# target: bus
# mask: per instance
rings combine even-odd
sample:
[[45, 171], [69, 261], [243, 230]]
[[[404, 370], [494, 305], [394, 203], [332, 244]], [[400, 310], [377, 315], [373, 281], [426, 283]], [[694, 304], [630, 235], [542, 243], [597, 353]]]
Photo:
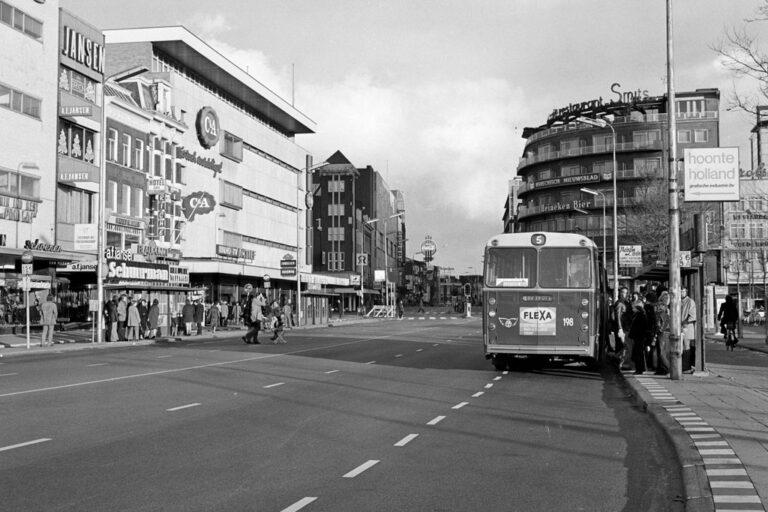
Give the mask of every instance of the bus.
[[507, 233], [494, 236], [487, 243], [484, 251], [483, 298], [483, 332], [485, 355], [497, 370], [504, 370], [519, 358], [528, 358], [544, 362], [555, 359], [584, 361], [594, 366], [602, 357], [607, 327], [605, 296], [606, 281], [597, 246], [588, 237], [569, 233], [531, 232], [527, 233]]

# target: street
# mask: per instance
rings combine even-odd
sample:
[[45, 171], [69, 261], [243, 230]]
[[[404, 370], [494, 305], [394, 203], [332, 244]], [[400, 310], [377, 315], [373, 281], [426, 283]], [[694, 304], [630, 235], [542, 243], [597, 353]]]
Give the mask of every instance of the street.
[[182, 510], [271, 511], [313, 511], [410, 510], [459, 511], [493, 510], [682, 511], [680, 474], [672, 449], [659, 429], [632, 401], [620, 375], [611, 367], [595, 373], [578, 364], [499, 373], [483, 357], [479, 319], [444, 319], [379, 322], [287, 333], [288, 345], [244, 345], [237, 335], [187, 338], [183, 342], [3, 359], [0, 365], [0, 415], [0, 478], [3, 482], [3, 510], [120, 511]]

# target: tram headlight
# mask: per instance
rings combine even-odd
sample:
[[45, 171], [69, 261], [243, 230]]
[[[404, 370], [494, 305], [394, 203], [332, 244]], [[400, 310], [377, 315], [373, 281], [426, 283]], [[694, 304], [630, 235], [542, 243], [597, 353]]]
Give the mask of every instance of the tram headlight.
[[581, 305], [585, 307], [588, 306], [589, 302], [589, 299], [585, 298], [582, 298], [581, 301]]
[[496, 317], [496, 313], [497, 314], [495, 310], [490, 310], [488, 311], [488, 315], [491, 319], [492, 318]]
[[589, 327], [588, 325], [584, 324], [582, 326], [582, 331], [588, 331]]
[[589, 317], [589, 313], [585, 311], [582, 311], [581, 314], [581, 318], [583, 319], [587, 319]]
[[489, 297], [488, 300], [488, 304], [492, 306], [496, 304], [496, 300], [495, 297]]
[[491, 322], [489, 322], [488, 327], [489, 331], [493, 331], [496, 330], [496, 326], [495, 323]]

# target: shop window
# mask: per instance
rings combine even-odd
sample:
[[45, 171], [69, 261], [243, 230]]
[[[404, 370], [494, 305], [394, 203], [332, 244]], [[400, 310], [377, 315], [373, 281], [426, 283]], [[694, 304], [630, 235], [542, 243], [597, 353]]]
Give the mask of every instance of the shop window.
[[243, 158], [243, 143], [242, 139], [230, 133], [225, 131], [222, 140], [220, 148], [221, 155], [229, 158], [238, 162], [242, 162]]

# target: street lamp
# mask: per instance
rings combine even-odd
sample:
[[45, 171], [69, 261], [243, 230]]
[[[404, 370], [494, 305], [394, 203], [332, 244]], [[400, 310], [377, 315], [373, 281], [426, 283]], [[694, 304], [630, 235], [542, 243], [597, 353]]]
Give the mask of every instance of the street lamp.
[[389, 293], [388, 270], [388, 241], [387, 222], [389, 219], [399, 217], [405, 214], [405, 212], [399, 212], [401, 213], [394, 214], [387, 217], [371, 219], [365, 222], [365, 224], [372, 224], [382, 219], [384, 223], [384, 248], [385, 270], [385, 298], [386, 314], [388, 317], [390, 312], [389, 307]]
[[613, 270], [614, 280], [613, 299], [615, 303], [618, 299], [619, 280], [618, 269], [618, 231], [617, 227], [618, 223], [617, 202], [617, 186], [616, 182], [617, 176], [616, 153], [616, 133], [612, 124], [604, 119], [594, 119], [581, 116], [576, 118], [576, 121], [591, 126], [599, 128], [610, 128], [612, 135], [612, 151], [613, 171], [612, 175], [613, 189], [613, 251], [614, 255], [613, 260]]
[[606, 199], [604, 193], [601, 191], [594, 190], [589, 188], [583, 187], [579, 191], [595, 196], [600, 195], [602, 199], [603, 221], [602, 225], [603, 249], [603, 264], [607, 266], [606, 245]]

